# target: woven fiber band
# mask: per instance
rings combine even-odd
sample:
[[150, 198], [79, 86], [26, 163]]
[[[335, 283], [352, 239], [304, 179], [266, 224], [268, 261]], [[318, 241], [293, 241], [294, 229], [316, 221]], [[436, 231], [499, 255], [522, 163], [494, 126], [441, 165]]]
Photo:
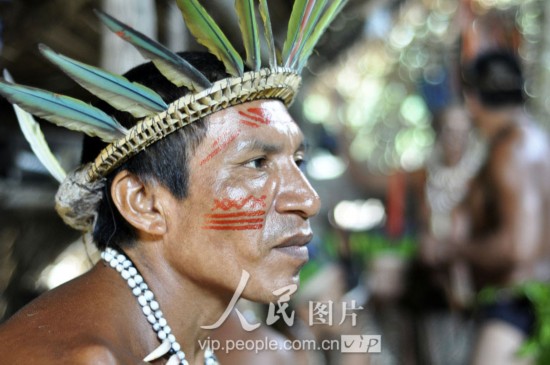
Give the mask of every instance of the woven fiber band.
[[241, 77], [227, 78], [213, 83], [212, 87], [195, 94], [189, 94], [171, 103], [166, 111], [140, 121], [130, 130], [127, 136], [109, 145], [102, 151], [88, 170], [88, 180], [94, 181], [107, 175], [126, 160], [173, 132], [204, 117], [228, 107], [259, 99], [280, 99], [287, 107], [291, 104], [301, 82], [301, 76], [294, 71], [284, 68], [272, 69], [262, 69], [257, 72], [247, 72]]

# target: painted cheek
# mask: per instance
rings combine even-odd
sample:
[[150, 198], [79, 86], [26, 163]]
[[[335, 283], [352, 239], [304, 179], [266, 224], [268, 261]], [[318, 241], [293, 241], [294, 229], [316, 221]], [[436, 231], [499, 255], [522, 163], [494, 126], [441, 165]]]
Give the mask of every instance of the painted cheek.
[[266, 203], [266, 195], [250, 195], [239, 198], [221, 197], [214, 198], [210, 212], [204, 215], [202, 228], [206, 230], [241, 231], [242, 230], [258, 230], [264, 227], [267, 204]]

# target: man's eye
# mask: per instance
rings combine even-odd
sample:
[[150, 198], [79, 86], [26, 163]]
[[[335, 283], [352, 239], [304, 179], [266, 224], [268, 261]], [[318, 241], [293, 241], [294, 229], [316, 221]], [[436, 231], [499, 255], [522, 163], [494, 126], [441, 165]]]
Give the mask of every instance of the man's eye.
[[302, 154], [298, 154], [298, 155], [294, 157], [294, 162], [299, 169], [303, 171], [306, 167], [307, 162], [306, 158]]
[[245, 164], [246, 167], [250, 167], [252, 168], [259, 169], [265, 167], [267, 163], [267, 158], [263, 157], [259, 157], [261, 158], [258, 158], [251, 160]]
[[305, 158], [300, 156], [295, 158], [295, 163], [302, 171], [305, 168], [306, 162]]

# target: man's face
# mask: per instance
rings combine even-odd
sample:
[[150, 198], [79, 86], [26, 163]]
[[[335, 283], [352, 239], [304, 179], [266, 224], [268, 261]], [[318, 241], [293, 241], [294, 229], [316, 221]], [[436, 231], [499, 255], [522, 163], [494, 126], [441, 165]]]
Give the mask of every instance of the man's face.
[[204, 286], [231, 296], [237, 287], [243, 270], [249, 271], [250, 277], [242, 297], [258, 301], [272, 301], [275, 297], [270, 293], [290, 284], [297, 284], [299, 271], [308, 259], [306, 244], [311, 238], [312, 234], [308, 218], [316, 214], [320, 205], [319, 197], [299, 168], [304, 158], [303, 135], [281, 102], [270, 100], [250, 102], [218, 112], [208, 118], [208, 133], [196, 150], [189, 164], [190, 178], [188, 198], [175, 202], [170, 224], [172, 241], [169, 259], [181, 273]]
[[442, 148], [445, 163], [452, 166], [459, 162], [468, 146], [468, 142], [471, 126], [470, 120], [464, 110], [459, 107], [452, 107], [444, 113], [441, 123], [441, 131], [439, 136], [439, 140]]

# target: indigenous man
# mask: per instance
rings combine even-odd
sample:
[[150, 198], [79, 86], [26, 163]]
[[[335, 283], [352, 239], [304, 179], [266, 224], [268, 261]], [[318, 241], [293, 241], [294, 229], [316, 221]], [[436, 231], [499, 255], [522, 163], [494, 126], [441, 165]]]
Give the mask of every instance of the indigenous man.
[[[304, 159], [304, 137], [285, 107], [292, 101], [300, 81], [299, 73], [312, 50], [312, 46], [345, 2], [330, 1], [313, 23], [298, 21], [296, 26], [311, 27], [310, 36], [290, 37], [279, 63], [272, 47], [269, 68], [261, 68], [258, 48], [245, 64], [253, 71], [244, 72], [241, 59], [197, 1], [177, 1], [190, 29], [200, 41], [213, 36], [218, 46], [211, 40], [205, 43], [217, 57], [202, 53], [175, 54], [107, 15], [100, 12], [101, 21], [154, 60], [127, 73], [125, 79], [57, 54], [43, 45], [42, 54], [86, 88], [113, 106], [99, 109], [73, 99], [1, 81], [0, 92], [13, 103], [48, 120], [98, 136], [110, 144], [97, 155], [91, 142], [84, 146], [84, 161], [88, 162], [65, 178], [56, 198], [58, 211], [69, 225], [91, 233], [104, 258], [91, 271], [33, 301], [0, 327], [0, 360], [7, 364], [132, 364], [152, 362], [174, 364], [217, 364], [214, 354], [204, 347], [211, 327], [233, 306], [236, 292], [246, 299], [267, 303], [279, 302], [281, 289], [295, 290], [300, 269], [308, 259], [307, 244], [312, 237], [309, 219], [319, 211], [319, 198], [299, 168]], [[267, 35], [270, 24], [265, 1], [259, 1]], [[29, 139], [31, 143], [45, 145], [35, 133]], [[42, 151], [41, 156], [51, 168], [51, 156]], [[288, 32], [303, 32], [294, 25]]]
[[479, 131], [489, 143], [487, 160], [474, 180], [465, 202], [456, 214], [454, 257], [466, 261], [471, 268], [473, 278], [478, 289], [493, 290], [494, 296], [491, 302], [483, 306], [480, 312], [479, 334], [472, 364], [515, 364], [527, 361], [516, 356], [521, 343], [533, 332], [535, 319], [531, 303], [514, 288], [529, 281], [549, 279], [546, 272], [540, 270], [547, 261], [548, 251], [550, 209], [550, 150], [547, 137], [525, 110], [523, 88], [523, 79], [519, 63], [514, 55], [501, 51], [494, 51], [480, 55], [466, 68], [464, 73], [466, 104]]

